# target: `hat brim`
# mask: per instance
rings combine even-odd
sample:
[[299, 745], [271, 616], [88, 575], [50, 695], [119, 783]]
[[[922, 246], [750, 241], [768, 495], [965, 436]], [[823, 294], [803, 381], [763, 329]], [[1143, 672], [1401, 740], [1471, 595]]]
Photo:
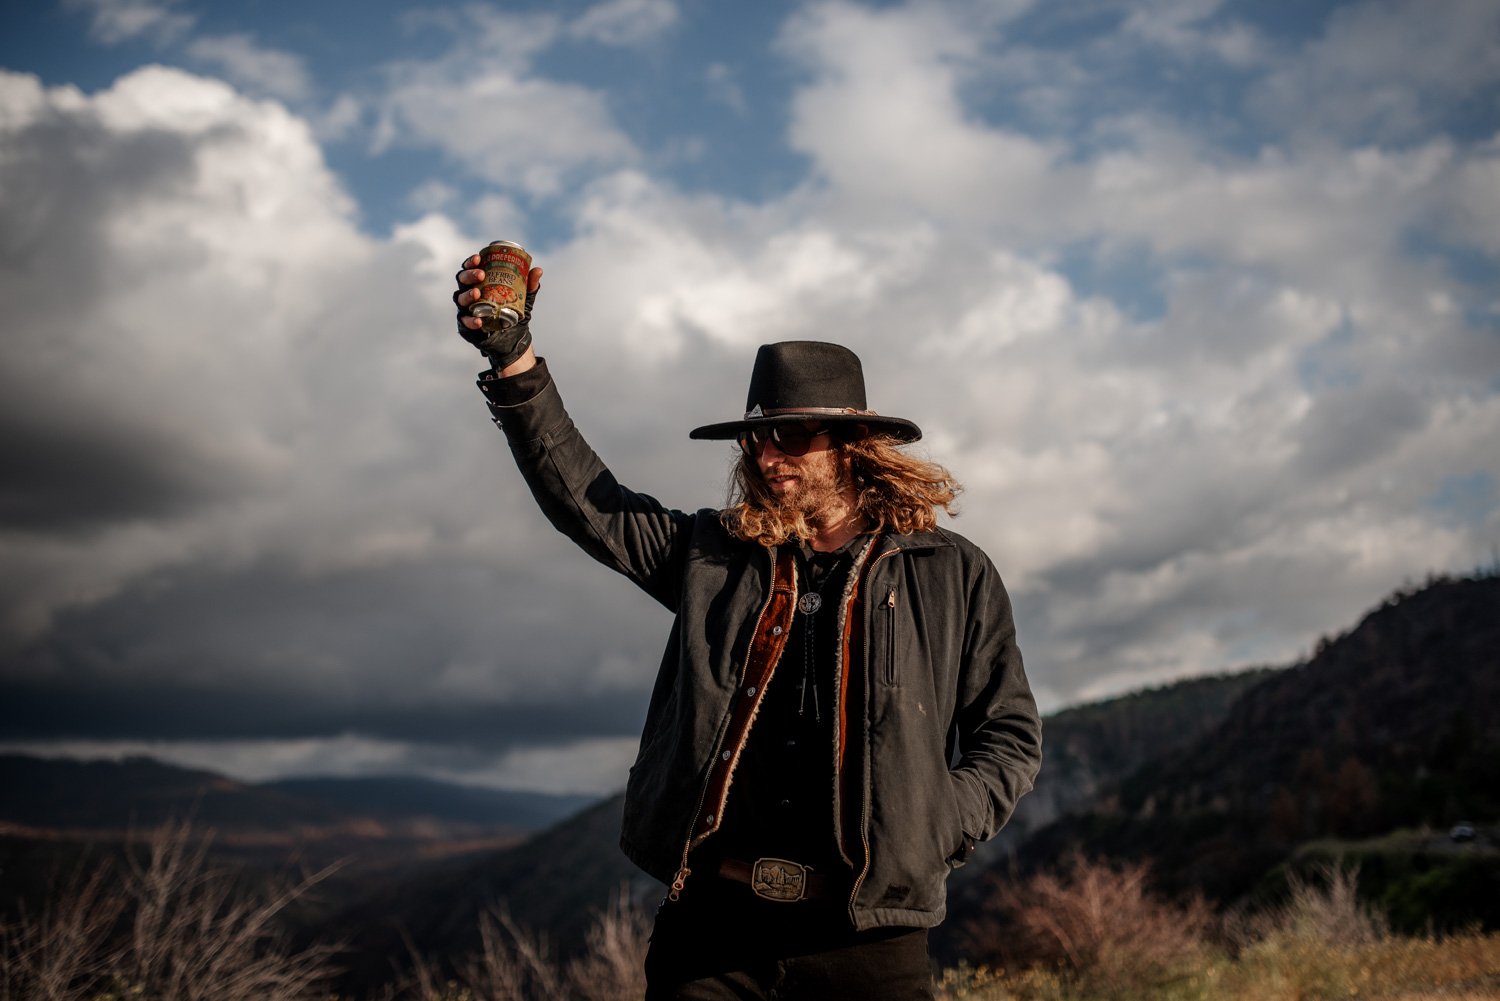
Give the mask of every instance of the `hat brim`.
[[691, 430], [689, 438], [699, 440], [733, 440], [741, 431], [787, 423], [814, 421], [829, 425], [864, 425], [872, 435], [879, 434], [889, 435], [905, 442], [914, 442], [921, 438], [922, 432], [917, 425], [904, 419], [867, 414], [786, 413], [773, 416], [723, 422], [702, 426]]

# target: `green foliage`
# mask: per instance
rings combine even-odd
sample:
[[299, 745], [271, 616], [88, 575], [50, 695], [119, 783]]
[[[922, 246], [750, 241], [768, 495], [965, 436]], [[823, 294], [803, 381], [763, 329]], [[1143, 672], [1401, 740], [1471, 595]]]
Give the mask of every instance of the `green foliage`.
[[1246, 692], [1275, 673], [1269, 667], [1239, 672], [1194, 678], [1060, 711], [1045, 720], [1047, 752], [1043, 775], [1081, 773], [1104, 777], [1122, 777], [1168, 752], [1212, 731], [1223, 719], [1231, 706]]
[[1392, 929], [1404, 934], [1453, 933], [1475, 928], [1500, 929], [1500, 855], [1490, 831], [1481, 826], [1476, 841], [1464, 844], [1454, 843], [1445, 833], [1420, 830], [1396, 831], [1377, 838], [1356, 841], [1322, 840], [1305, 844], [1286, 863], [1269, 872], [1252, 897], [1252, 901], [1265, 904], [1284, 894], [1288, 878], [1297, 879], [1334, 863], [1358, 870], [1364, 900], [1388, 916]]

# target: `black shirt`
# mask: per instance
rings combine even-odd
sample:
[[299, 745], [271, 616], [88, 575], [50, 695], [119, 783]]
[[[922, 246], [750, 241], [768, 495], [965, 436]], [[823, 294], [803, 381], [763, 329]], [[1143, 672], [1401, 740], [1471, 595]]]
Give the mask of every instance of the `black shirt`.
[[833, 834], [834, 766], [833, 734], [837, 711], [835, 676], [840, 608], [855, 554], [867, 538], [860, 535], [837, 551], [817, 553], [804, 544], [796, 554], [800, 601], [790, 636], [767, 689], [731, 783], [722, 828], [703, 848], [713, 856], [751, 861], [764, 857], [782, 858], [811, 866], [820, 873], [834, 873], [842, 865]]

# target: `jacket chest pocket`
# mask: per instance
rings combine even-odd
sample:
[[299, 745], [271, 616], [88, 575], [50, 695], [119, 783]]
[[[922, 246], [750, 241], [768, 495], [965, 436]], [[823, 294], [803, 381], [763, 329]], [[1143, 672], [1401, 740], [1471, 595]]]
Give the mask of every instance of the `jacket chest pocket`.
[[890, 587], [880, 604], [883, 623], [883, 635], [882, 681], [886, 686], [897, 686], [898, 639], [896, 588]]

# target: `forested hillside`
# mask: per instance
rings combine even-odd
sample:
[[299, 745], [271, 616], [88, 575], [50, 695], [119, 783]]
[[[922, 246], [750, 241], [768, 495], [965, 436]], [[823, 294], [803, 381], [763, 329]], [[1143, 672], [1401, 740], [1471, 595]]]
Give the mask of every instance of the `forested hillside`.
[[[1273, 896], [1284, 868], [1331, 855], [1365, 861], [1365, 890], [1382, 901], [1399, 925], [1404, 916], [1448, 928], [1475, 921], [1500, 927], [1500, 858], [1490, 834], [1500, 814], [1500, 577], [1436, 581], [1418, 591], [1394, 595], [1347, 633], [1322, 641], [1309, 662], [1266, 676], [1243, 693], [1213, 730], [1143, 765], [1098, 796], [1091, 806], [1055, 821], [1029, 838], [1018, 853], [1021, 872], [1054, 866], [1073, 854], [1149, 862], [1169, 892], [1201, 892], [1221, 905]], [[1456, 845], [1447, 832], [1461, 822], [1477, 829], [1474, 841]], [[967, 901], [955, 916], [960, 923], [992, 901], [984, 897]]]

